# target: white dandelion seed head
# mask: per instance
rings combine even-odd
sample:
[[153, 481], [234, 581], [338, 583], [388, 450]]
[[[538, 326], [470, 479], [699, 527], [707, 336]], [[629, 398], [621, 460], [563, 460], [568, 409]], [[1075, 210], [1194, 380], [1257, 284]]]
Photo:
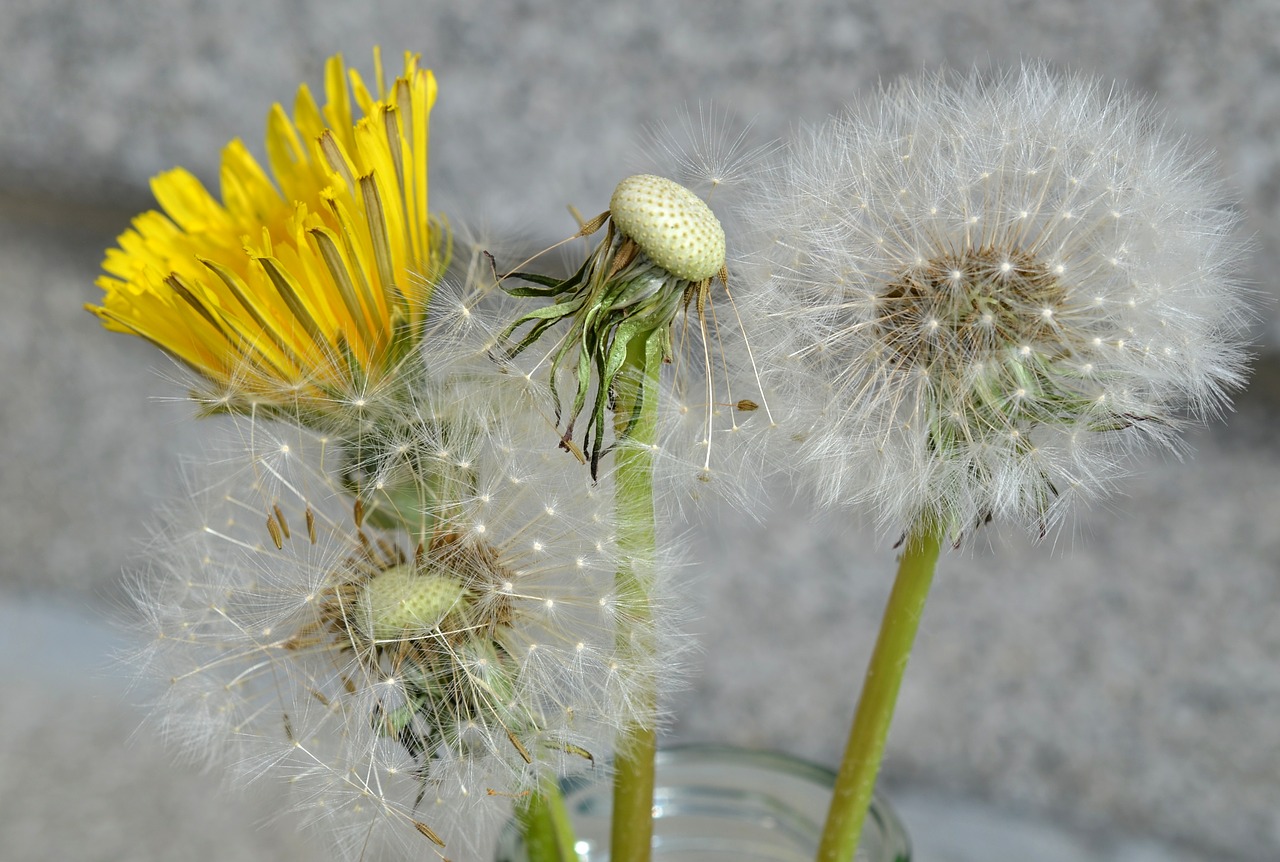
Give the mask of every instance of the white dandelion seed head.
[[[489, 397], [466, 398], [467, 385], [442, 383], [409, 414], [419, 422], [409, 447], [381, 446], [386, 457], [344, 462], [334, 440], [296, 425], [237, 417], [230, 444], [192, 471], [193, 494], [168, 513], [133, 588], [138, 625], [150, 642], [138, 651], [139, 673], [161, 686], [152, 718], [160, 733], [190, 758], [226, 764], [246, 781], [274, 777], [288, 784], [295, 804], [331, 833], [336, 851], [348, 858], [480, 858], [494, 828], [510, 815], [510, 803], [549, 775], [604, 768], [619, 728], [648, 719], [645, 691], [670, 688], [680, 659], [671, 651], [641, 652], [618, 640], [621, 627], [658, 646], [674, 643], [665, 574], [655, 572], [656, 600], [647, 620], [633, 597], [618, 594], [614, 580], [622, 561], [612, 509], [612, 475], [602, 473], [596, 493], [580, 464], [550, 446], [542, 417], [506, 416]], [[388, 480], [357, 507], [339, 463]], [[394, 475], [407, 457], [430, 484], [407, 499]]]
[[954, 538], [991, 516], [1043, 534], [1072, 498], [1098, 495], [1122, 473], [1126, 454], [1148, 445], [1173, 446], [1182, 425], [1218, 412], [1244, 377], [1247, 306], [1237, 275], [1242, 249], [1231, 237], [1236, 220], [1203, 162], [1161, 125], [1151, 107], [1081, 76], [1061, 76], [1033, 64], [996, 80], [938, 75], [892, 88], [879, 98], [802, 134], [744, 212], [763, 250], [739, 279], [739, 303], [753, 307], [748, 336], [768, 358], [774, 384], [808, 407], [786, 458], [827, 500], [869, 504], [882, 524], [895, 532], [924, 517], [944, 524]]

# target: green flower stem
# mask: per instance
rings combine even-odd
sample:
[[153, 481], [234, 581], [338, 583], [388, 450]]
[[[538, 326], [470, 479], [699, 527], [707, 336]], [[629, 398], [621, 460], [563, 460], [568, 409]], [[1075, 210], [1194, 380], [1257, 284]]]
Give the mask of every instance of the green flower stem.
[[564, 800], [557, 780], [553, 775], [544, 778], [538, 792], [532, 794], [518, 806], [517, 816], [522, 829], [529, 862], [578, 862], [579, 858], [575, 848], [575, 837]]
[[[614, 419], [617, 448], [615, 455], [616, 508], [619, 525], [619, 546], [625, 562], [616, 575], [617, 589], [633, 608], [638, 622], [647, 622], [656, 544], [652, 447], [657, 437], [657, 389], [662, 360], [662, 346], [657, 335], [630, 341], [624, 366], [615, 383]], [[648, 719], [628, 727], [619, 739], [616, 755], [610, 857], [613, 862], [648, 862], [651, 853], [657, 694], [650, 688], [643, 703]], [[621, 629], [618, 636], [625, 649], [653, 651], [655, 644], [637, 640], [636, 632]]]
[[842, 762], [839, 769], [817, 857], [818, 862], [852, 862], [871, 800], [898, 694], [935, 570], [944, 532], [930, 523], [920, 522], [909, 533], [899, 560], [898, 571], [886, 608], [873, 654], [869, 664]]

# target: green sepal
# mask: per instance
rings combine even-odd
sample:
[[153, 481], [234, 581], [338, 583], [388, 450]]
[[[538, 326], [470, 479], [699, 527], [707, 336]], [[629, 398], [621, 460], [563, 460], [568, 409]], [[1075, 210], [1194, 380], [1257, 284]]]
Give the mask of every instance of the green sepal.
[[[537, 286], [504, 288], [510, 295], [522, 297], [562, 297], [554, 304], [521, 314], [502, 334], [507, 341], [522, 327], [529, 327], [519, 342], [507, 347], [505, 353], [508, 360], [522, 353], [561, 320], [570, 319], [570, 329], [553, 351], [550, 363], [550, 389], [558, 425], [563, 418], [557, 377], [571, 360], [575, 385], [561, 441], [564, 448], [573, 450], [574, 429], [595, 385], [583, 447], [595, 478], [601, 458], [605, 452], [606, 418], [612, 406], [615, 382], [634, 341], [644, 339], [645, 351], [663, 359], [670, 354], [670, 327], [688, 287], [642, 257], [613, 272], [616, 249], [608, 237], [568, 279], [556, 279], [534, 273], [515, 272], [510, 275]], [[629, 417], [623, 428], [631, 426]]]
[[519, 272], [509, 273], [507, 277], [514, 277], [543, 287], [508, 287], [504, 285], [504, 291], [513, 296], [524, 297], [542, 297], [562, 294], [574, 289], [582, 280], [585, 274], [585, 264], [572, 276], [566, 279], [560, 279], [535, 273]]

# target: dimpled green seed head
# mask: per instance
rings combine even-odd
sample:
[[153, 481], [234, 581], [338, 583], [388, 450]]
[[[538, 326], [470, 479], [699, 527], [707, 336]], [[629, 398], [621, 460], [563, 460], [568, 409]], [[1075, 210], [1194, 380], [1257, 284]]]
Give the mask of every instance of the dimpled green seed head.
[[380, 572], [365, 585], [359, 597], [361, 628], [364, 635], [375, 640], [402, 638], [431, 630], [464, 599], [466, 587], [455, 579], [437, 574], [415, 571], [412, 566], [400, 565]]
[[714, 277], [723, 269], [725, 262], [725, 233], [717, 218], [704, 201], [688, 189], [671, 180], [656, 175], [633, 175], [619, 183], [611, 197], [610, 210], [614, 222], [621, 233], [633, 240], [653, 262], [678, 278], [696, 282]]

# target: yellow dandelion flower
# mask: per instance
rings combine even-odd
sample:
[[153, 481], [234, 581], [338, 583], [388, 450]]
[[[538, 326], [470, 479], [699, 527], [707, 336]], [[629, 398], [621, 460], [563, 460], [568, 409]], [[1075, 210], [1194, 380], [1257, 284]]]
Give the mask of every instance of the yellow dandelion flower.
[[406, 53], [403, 74], [387, 87], [375, 48], [376, 98], [357, 71], [345, 69], [340, 55], [328, 59], [325, 71], [325, 106], [320, 108], [305, 84], [298, 91], [291, 120], [279, 103], [273, 106], [267, 120], [266, 147], [272, 179], [237, 138], [222, 151], [220, 202], [189, 171], [179, 168], [155, 176], [151, 187], [162, 210], [143, 213], [107, 252], [97, 284], [106, 292], [101, 306], [86, 305], [111, 330], [142, 336], [186, 364], [214, 386], [210, 407], [314, 408], [355, 396], [382, 381], [418, 338], [433, 286], [448, 261], [448, 231], [428, 212], [428, 118], [437, 94], [432, 72], [418, 68], [418, 56]]

